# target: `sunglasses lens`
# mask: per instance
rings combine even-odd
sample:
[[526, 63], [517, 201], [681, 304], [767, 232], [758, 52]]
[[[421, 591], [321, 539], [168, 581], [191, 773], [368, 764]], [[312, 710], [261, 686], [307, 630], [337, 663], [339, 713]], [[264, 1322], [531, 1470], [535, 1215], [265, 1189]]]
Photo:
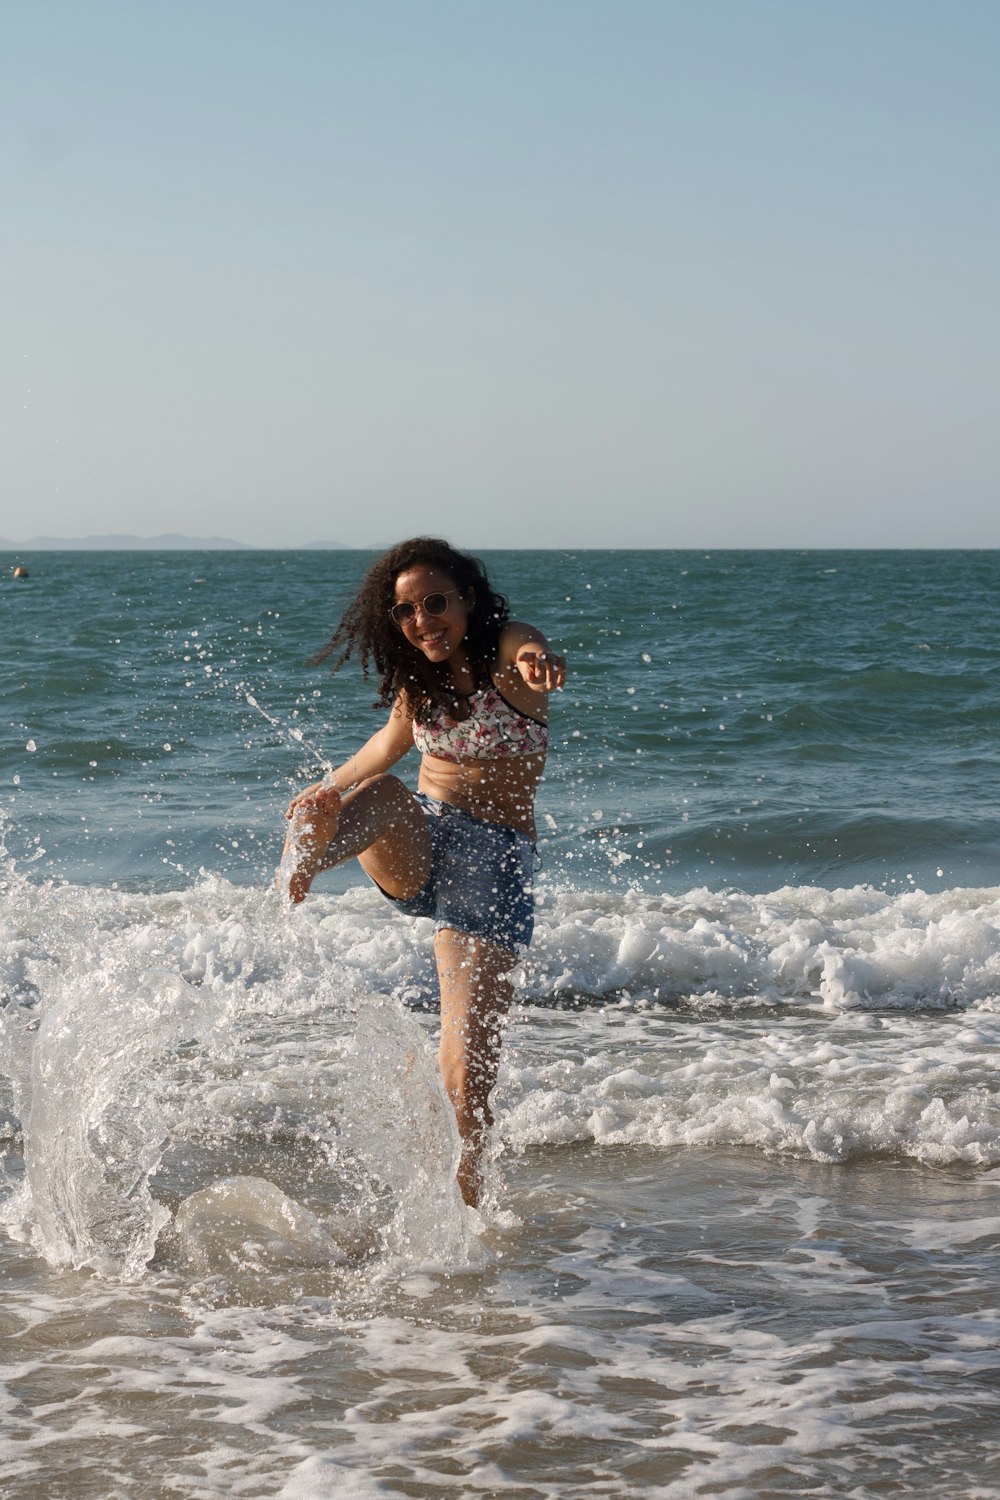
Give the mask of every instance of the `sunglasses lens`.
[[426, 613], [434, 618], [446, 612], [448, 605], [447, 595], [440, 593], [434, 593], [425, 597], [423, 604]]
[[415, 606], [409, 603], [401, 603], [394, 606], [390, 612], [393, 619], [400, 626], [406, 624], [414, 618], [416, 613]]

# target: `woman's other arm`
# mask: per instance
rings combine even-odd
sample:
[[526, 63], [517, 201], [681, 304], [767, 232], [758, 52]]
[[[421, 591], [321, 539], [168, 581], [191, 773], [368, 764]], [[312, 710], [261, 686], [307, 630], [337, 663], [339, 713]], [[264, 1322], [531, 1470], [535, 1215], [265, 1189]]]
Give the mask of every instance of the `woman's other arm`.
[[413, 721], [402, 699], [396, 701], [385, 725], [367, 740], [354, 755], [319, 781], [307, 787], [294, 798], [286, 814], [290, 819], [298, 807], [312, 803], [321, 793], [332, 788], [338, 793], [344, 793], [370, 777], [383, 773], [399, 762], [413, 746]]

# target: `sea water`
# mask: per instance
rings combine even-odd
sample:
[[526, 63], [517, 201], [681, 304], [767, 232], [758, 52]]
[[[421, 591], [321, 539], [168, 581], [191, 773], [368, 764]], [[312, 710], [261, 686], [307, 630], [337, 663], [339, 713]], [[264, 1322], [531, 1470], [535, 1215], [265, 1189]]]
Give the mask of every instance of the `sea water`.
[[288, 796], [378, 728], [374, 683], [308, 668], [369, 557], [354, 553], [37, 553], [28, 581], [0, 581], [4, 727], [0, 758], [0, 1130], [4, 1154], [0, 1249], [0, 1487], [5, 1497], [500, 1497], [1000, 1496], [1000, 750], [1000, 554], [982, 553], [493, 552], [486, 560], [517, 614], [543, 626], [571, 662], [539, 804], [541, 878], [535, 943], [520, 968], [495, 1101], [497, 1124], [482, 1212], [464, 1209], [453, 1180], [458, 1138], [437, 1078], [430, 923], [398, 917], [353, 868], [324, 874], [303, 906], [287, 910], [271, 887]]

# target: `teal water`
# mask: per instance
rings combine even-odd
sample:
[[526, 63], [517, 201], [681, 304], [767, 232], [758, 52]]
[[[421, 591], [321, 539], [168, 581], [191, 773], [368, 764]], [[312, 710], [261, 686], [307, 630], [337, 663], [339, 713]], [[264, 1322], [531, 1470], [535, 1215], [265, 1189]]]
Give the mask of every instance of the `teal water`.
[[[1000, 553], [814, 553], [490, 553], [488, 562], [519, 613], [544, 627], [570, 658], [571, 676], [555, 715], [555, 743], [542, 804], [557, 828], [544, 827], [552, 876], [598, 886], [610, 877], [680, 891], [701, 883], [761, 891], [777, 883], [941, 887], [992, 883], [1000, 850], [1000, 758], [994, 732], [1000, 710]], [[0, 780], [18, 855], [43, 844], [39, 872], [155, 890], [204, 868], [239, 883], [261, 882], [276, 858], [280, 808], [324, 754], [335, 762], [378, 725], [369, 694], [350, 668], [334, 679], [303, 664], [326, 635], [367, 556], [339, 553], [38, 554], [28, 583], [3, 582], [0, 597], [6, 652]], [[276, 723], [249, 707], [248, 693]]]
[[230, 1496], [527, 1500], [937, 1496], [944, 1500], [995, 1500], [1000, 1399], [1000, 756], [1000, 553], [489, 553], [494, 581], [570, 658], [539, 807], [543, 865], [536, 930], [504, 1045], [489, 1195], [478, 1219], [457, 1198], [453, 1121], [437, 1085], [430, 924], [398, 917], [352, 869], [328, 873], [294, 912], [270, 888], [289, 793], [379, 725], [370, 690], [350, 667], [336, 678], [307, 667], [368, 557], [358, 553], [36, 554], [27, 583], [1, 578], [0, 902], [0, 1487], [6, 1499], [220, 1500]]

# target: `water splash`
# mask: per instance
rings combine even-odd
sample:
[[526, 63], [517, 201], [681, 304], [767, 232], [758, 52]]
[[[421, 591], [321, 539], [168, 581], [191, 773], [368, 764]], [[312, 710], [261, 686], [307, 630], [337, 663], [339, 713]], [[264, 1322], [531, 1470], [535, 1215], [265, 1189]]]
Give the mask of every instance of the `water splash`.
[[[326, 900], [294, 918], [272, 893], [240, 890], [214, 877], [185, 892], [145, 895], [28, 881], [8, 867], [0, 939], [0, 1068], [10, 1084], [12, 1163], [2, 1220], [55, 1266], [91, 1269], [113, 1279], [138, 1280], [148, 1264], [185, 1263], [197, 1273], [247, 1270], [230, 1281], [238, 1299], [262, 1272], [281, 1295], [282, 1272], [307, 1263], [327, 1272], [348, 1263], [376, 1280], [404, 1264], [468, 1265], [479, 1253], [474, 1223], [454, 1185], [458, 1140], [426, 1030], [394, 1001], [373, 994], [370, 950], [379, 946], [382, 976], [412, 982], [417, 951], [413, 936], [393, 925], [398, 950], [392, 962], [374, 927], [366, 891], [340, 900], [335, 922]], [[23, 1178], [16, 1171], [18, 1121], [23, 1141]]]
[[475, 1230], [475, 1216], [466, 1211], [455, 1179], [461, 1148], [454, 1113], [444, 1092], [436, 1060], [420, 1025], [390, 1002], [369, 1004], [360, 1014], [347, 1057], [346, 1086], [355, 1097], [354, 1107], [344, 1113], [344, 1139], [370, 1172], [390, 1189], [397, 1208], [384, 1234], [386, 1273], [402, 1264], [441, 1265], [471, 1264], [482, 1254]]
[[307, 738], [302, 730], [296, 726], [290, 725], [266, 709], [243, 682], [234, 684], [234, 690], [238, 696], [257, 712], [293, 746], [307, 750], [316, 762], [323, 767], [324, 774], [332, 773], [334, 767], [323, 751]]
[[183, 1093], [172, 1094], [163, 1064], [183, 1043], [196, 1040], [215, 1024], [220, 1016], [212, 993], [191, 988], [176, 973], [154, 969], [136, 982], [109, 983], [107, 974], [80, 975], [72, 980], [42, 1019], [32, 1053], [29, 1103], [23, 1121], [26, 1174], [30, 1194], [34, 1246], [53, 1263], [77, 1268], [87, 1266], [105, 1275], [134, 1280], [152, 1256], [159, 1233], [171, 1215], [152, 1196], [149, 1181], [185, 1109]]
[[241, 1271], [261, 1272], [343, 1264], [349, 1257], [344, 1245], [317, 1216], [267, 1179], [253, 1176], [234, 1176], [217, 1181], [184, 1199], [177, 1211], [174, 1225], [186, 1257], [203, 1272], [229, 1272], [236, 1263]]
[[[304, 734], [297, 726], [290, 726], [264, 708], [256, 696], [241, 683], [237, 683], [234, 688], [247, 704], [255, 710], [288, 741], [298, 747], [306, 749], [323, 768], [324, 778], [332, 774], [334, 768], [329, 760]], [[299, 862], [301, 830], [292, 822], [288, 827], [287, 835], [288, 845], [281, 859], [276, 879], [277, 890], [285, 900], [289, 898], [291, 877]]]

